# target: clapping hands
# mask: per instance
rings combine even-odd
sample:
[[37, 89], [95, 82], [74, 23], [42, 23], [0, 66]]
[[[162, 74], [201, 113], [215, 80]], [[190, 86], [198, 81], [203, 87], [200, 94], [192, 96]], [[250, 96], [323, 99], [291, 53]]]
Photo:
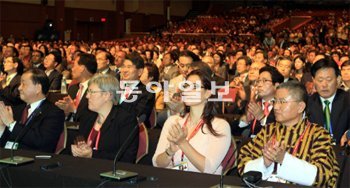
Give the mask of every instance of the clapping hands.
[[92, 149], [91, 144], [92, 144], [90, 140], [87, 142], [81, 139], [77, 139], [75, 143], [76, 144], [71, 145], [72, 155], [75, 157], [81, 157], [88, 158], [92, 158]]
[[182, 143], [187, 141], [186, 138], [188, 134], [188, 132], [187, 127], [181, 127], [177, 119], [174, 125], [170, 128], [168, 138], [167, 138], [169, 142], [174, 144], [177, 145], [181, 145]]
[[65, 112], [66, 115], [70, 113], [73, 113], [76, 109], [77, 108], [74, 104], [74, 102], [69, 95], [63, 98], [63, 99], [56, 102], [55, 105]]
[[268, 167], [274, 162], [278, 162], [276, 163], [282, 164], [286, 151], [286, 147], [284, 143], [276, 142], [274, 138], [268, 142], [264, 147], [262, 151], [263, 151], [264, 166]]

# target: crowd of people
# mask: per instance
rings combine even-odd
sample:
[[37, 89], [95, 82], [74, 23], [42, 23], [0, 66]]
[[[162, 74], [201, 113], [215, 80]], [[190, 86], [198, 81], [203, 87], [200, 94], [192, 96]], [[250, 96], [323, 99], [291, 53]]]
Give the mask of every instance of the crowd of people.
[[[323, 25], [328, 31], [320, 31], [318, 22], [311, 23], [300, 30], [296, 40], [295, 35], [286, 30], [281, 33], [265, 32], [265, 37], [260, 40], [243, 38], [236, 34], [228, 34], [224, 39], [197, 39], [148, 37], [89, 43], [74, 41], [69, 42], [13, 41], [1, 44], [0, 57], [1, 61], [0, 90], [0, 147], [11, 148], [15, 140], [19, 141], [18, 148], [49, 152], [54, 152], [66, 121], [79, 124], [79, 135], [70, 143], [65, 152], [75, 157], [112, 159], [131, 133], [132, 141], [120, 157], [121, 161], [135, 163], [139, 140], [137, 132], [139, 123], [143, 123], [149, 128], [153, 127], [150, 117], [154, 110], [157, 114], [156, 128], [162, 129], [158, 144], [152, 159], [153, 166], [214, 174], [219, 174], [225, 170], [223, 162], [232, 145], [232, 136], [240, 136], [242, 145], [238, 152], [237, 168], [240, 175], [250, 171], [261, 171], [264, 180], [283, 182], [321, 187], [336, 187], [340, 170], [333, 147], [350, 144], [350, 54], [349, 39], [341, 34], [330, 42], [328, 37], [332, 26], [343, 27], [342, 32], [348, 32], [345, 21]], [[63, 98], [52, 103], [48, 99], [48, 94], [63, 91], [68, 92]], [[223, 101], [222, 89], [226, 92], [236, 92], [231, 101]], [[223, 21], [217, 23], [232, 24]]]

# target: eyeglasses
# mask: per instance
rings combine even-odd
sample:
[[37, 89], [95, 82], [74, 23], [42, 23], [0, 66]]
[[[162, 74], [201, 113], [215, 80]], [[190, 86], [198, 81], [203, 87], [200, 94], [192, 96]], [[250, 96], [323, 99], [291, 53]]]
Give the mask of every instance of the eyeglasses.
[[92, 94], [105, 92], [107, 91], [95, 91], [88, 89], [87, 92], [87, 94]]
[[186, 90], [192, 89], [197, 90], [198, 89], [205, 88], [203, 86], [195, 84], [196, 83], [184, 83], [183, 85], [182, 83], [182, 88]]
[[263, 83], [261, 84], [265, 84], [267, 82], [272, 82], [272, 80], [262, 79], [258, 79], [257, 81], [256, 79], [256, 84]]
[[275, 99], [271, 102], [273, 102], [273, 105], [280, 104], [278, 105], [282, 105], [292, 102], [300, 102], [300, 100], [289, 100], [289, 101], [285, 99]]

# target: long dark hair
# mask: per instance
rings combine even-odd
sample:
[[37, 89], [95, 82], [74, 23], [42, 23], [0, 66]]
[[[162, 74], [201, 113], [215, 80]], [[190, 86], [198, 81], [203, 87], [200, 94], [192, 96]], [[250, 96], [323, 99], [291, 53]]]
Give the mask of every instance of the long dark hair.
[[[204, 122], [207, 126], [211, 134], [212, 134], [215, 136], [220, 136], [213, 128], [212, 123], [211, 123], [215, 116], [214, 115], [214, 103], [209, 101], [205, 104], [205, 106], [202, 114], [202, 118]], [[191, 76], [195, 75], [199, 77], [201, 81], [202, 87], [206, 90], [211, 90], [211, 82], [210, 75], [209, 75], [205, 73], [200, 70], [193, 70], [186, 76], [186, 80], [187, 79]], [[185, 114], [189, 113], [190, 109], [189, 106], [186, 106], [185, 109]], [[204, 134], [203, 129], [203, 125], [201, 129]]]

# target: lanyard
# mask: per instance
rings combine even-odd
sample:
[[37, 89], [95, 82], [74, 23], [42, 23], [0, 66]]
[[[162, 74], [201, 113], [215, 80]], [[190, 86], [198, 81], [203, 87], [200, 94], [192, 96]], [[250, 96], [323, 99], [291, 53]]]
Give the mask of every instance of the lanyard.
[[[198, 123], [196, 127], [192, 132], [186, 139], [188, 141], [189, 141], [196, 135], [199, 130], [204, 124], [204, 122], [202, 118]], [[183, 128], [186, 128], [188, 120], [190, 116], [191, 115], [189, 115], [186, 120], [183, 126]], [[181, 162], [183, 162], [184, 156], [184, 152], [182, 152], [181, 158]]]
[[[251, 130], [251, 134], [254, 134], [255, 127], [257, 122], [257, 120], [255, 117], [254, 119]], [[272, 110], [268, 110], [270, 111], [266, 114], [266, 117], [264, 113], [264, 118], [263, 119], [268, 117], [270, 114]], [[259, 106], [263, 106], [263, 103], [262, 102], [258, 102]], [[266, 107], [268, 108], [271, 106], [269, 105]], [[266, 122], [265, 123], [266, 125]]]
[[[307, 124], [307, 126], [299, 137], [293, 149], [292, 155], [295, 156], [296, 156], [297, 151], [299, 150], [300, 144], [303, 139], [306, 132], [310, 129], [311, 125], [312, 124], [308, 121], [306, 122]], [[276, 141], [276, 135], [275, 133], [272, 137], [272, 140], [275, 141]], [[273, 143], [274, 145], [274, 142]]]
[[[305, 122], [307, 123], [307, 126], [299, 137], [293, 149], [292, 154], [294, 156], [296, 156], [298, 149], [299, 151], [300, 144], [303, 139], [304, 136], [306, 132], [310, 129], [311, 125], [309, 121]], [[275, 164], [273, 172], [274, 174], [277, 173], [277, 162], [275, 162]], [[276, 139], [276, 135], [275, 133], [272, 137], [273, 144], [275, 143]]]
[[[98, 148], [100, 137], [100, 131], [96, 131], [99, 132], [97, 134], [97, 138], [96, 138], [94, 143], [91, 144], [94, 144], [95, 147], [93, 147], [94, 150], [98, 150]], [[88, 141], [91, 140], [91, 142], [93, 138], [91, 138], [92, 134], [94, 130], [94, 128], [92, 128], [89, 135], [88, 140]]]
[[[186, 139], [188, 141], [189, 141], [196, 135], [199, 130], [204, 124], [204, 120], [202, 118], [198, 123], [196, 127], [192, 132]], [[190, 116], [191, 115], [188, 115], [185, 121], [183, 126], [182, 127], [182, 128], [186, 128], [188, 120], [189, 120]], [[181, 157], [181, 162], [183, 162], [184, 156], [184, 152], [182, 152]], [[172, 157], [172, 162], [174, 161]]]
[[303, 133], [302, 133], [297, 141], [297, 142], [294, 147], [292, 154], [294, 156], [296, 156], [296, 154], [300, 146], [301, 141], [302, 141], [304, 136], [306, 132], [310, 129], [311, 125], [309, 121], [307, 121], [307, 126], [304, 130]]

